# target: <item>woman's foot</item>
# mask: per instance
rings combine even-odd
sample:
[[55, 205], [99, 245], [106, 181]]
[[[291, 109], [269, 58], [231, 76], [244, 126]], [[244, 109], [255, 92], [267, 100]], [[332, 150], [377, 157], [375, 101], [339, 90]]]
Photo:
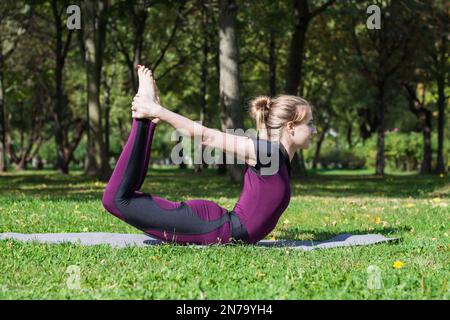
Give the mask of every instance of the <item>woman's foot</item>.
[[[152, 75], [152, 71], [144, 66], [138, 65], [137, 70], [139, 82], [139, 86], [137, 96], [143, 96], [147, 97], [156, 102], [159, 103], [159, 97], [156, 90], [156, 85]], [[154, 118], [150, 120], [156, 124], [161, 120], [158, 118]]]

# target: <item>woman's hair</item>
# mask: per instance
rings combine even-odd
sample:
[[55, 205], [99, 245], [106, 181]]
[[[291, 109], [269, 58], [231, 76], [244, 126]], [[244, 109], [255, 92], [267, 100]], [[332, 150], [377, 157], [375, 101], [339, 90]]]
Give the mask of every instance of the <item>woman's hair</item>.
[[267, 96], [259, 96], [253, 99], [250, 103], [250, 115], [256, 122], [257, 131], [267, 129], [267, 136], [269, 139], [274, 136], [279, 136], [282, 129], [287, 123], [291, 121], [295, 123], [302, 122], [306, 117], [309, 109], [311, 111], [311, 105], [304, 99], [300, 97], [292, 95], [279, 95], [273, 99]]

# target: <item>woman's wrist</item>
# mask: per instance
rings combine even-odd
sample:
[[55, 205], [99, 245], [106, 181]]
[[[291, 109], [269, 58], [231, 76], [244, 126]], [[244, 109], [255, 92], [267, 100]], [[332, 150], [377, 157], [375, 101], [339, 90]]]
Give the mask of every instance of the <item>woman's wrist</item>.
[[168, 117], [170, 113], [170, 111], [162, 106], [163, 105], [160, 105], [160, 109], [157, 116], [159, 118], [163, 121], [167, 122]]

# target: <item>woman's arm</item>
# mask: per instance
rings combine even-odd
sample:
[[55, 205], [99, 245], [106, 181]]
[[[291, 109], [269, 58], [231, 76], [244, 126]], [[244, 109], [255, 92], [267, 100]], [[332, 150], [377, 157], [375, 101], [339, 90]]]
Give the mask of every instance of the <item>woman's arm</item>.
[[[220, 131], [211, 129], [178, 114], [166, 109], [161, 105], [155, 80], [153, 78], [149, 69], [141, 67], [139, 75], [139, 87], [138, 94], [134, 97], [132, 105], [132, 114], [133, 118], [140, 118], [157, 119], [164, 121], [179, 131], [183, 135], [191, 137], [199, 137], [203, 145], [219, 149], [228, 153], [234, 154], [239, 160], [243, 161], [252, 166], [256, 166], [256, 154], [252, 142], [248, 137], [225, 133]], [[142, 84], [144, 88], [140, 94], [141, 86]]]
[[191, 137], [200, 137], [203, 145], [222, 150], [228, 153], [235, 154], [237, 158], [252, 166], [256, 165], [256, 157], [254, 148], [250, 139], [245, 136], [240, 136], [219, 131], [220, 130], [211, 129], [165, 108], [161, 108], [158, 114], [158, 118], [180, 131], [181, 134]]

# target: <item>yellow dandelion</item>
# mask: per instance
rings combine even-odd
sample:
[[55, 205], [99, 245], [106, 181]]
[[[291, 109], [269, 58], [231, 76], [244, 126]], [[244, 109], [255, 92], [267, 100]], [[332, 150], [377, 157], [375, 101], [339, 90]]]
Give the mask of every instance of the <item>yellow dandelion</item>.
[[271, 235], [270, 238], [270, 240], [276, 240], [276, 239], [275, 235]]
[[437, 203], [441, 202], [441, 198], [437, 197], [435, 198], [433, 198], [432, 201], [436, 203]]
[[382, 222], [380, 217], [376, 217], [375, 223], [378, 224], [380, 224]]
[[403, 268], [404, 265], [405, 264], [401, 261], [398, 260], [394, 262], [393, 265], [394, 268], [399, 269]]

